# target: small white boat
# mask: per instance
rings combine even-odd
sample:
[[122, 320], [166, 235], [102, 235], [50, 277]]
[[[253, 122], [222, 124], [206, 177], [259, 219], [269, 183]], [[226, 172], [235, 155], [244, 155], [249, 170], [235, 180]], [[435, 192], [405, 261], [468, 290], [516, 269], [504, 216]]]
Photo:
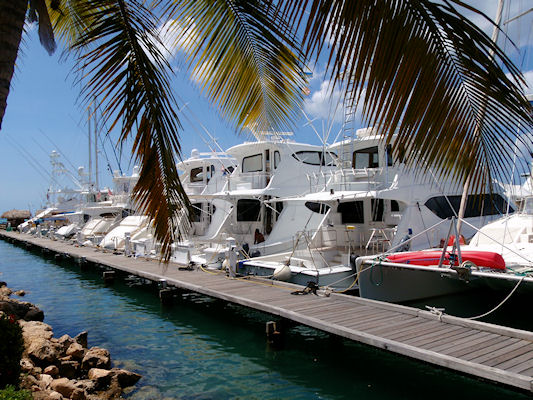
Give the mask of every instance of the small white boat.
[[139, 240], [142, 235], [148, 235], [148, 228], [149, 220], [148, 216], [128, 216], [121, 221], [118, 225], [108, 233], [107, 233], [99, 244], [99, 247], [111, 250], [124, 250], [126, 241], [126, 235], [128, 235], [131, 240]]

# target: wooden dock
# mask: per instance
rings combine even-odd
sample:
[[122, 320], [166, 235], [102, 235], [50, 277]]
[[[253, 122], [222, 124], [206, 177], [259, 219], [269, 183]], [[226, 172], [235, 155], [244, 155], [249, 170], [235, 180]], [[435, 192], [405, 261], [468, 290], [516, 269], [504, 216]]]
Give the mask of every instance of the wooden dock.
[[198, 269], [193, 271], [181, 270], [171, 264], [164, 266], [153, 260], [136, 259], [99, 251], [92, 248], [76, 247], [70, 244], [13, 232], [0, 231], [0, 238], [42, 248], [61, 255], [66, 255], [154, 281], [166, 280], [168, 286], [192, 291], [258, 310], [352, 340], [437, 365], [528, 391], [533, 391], [533, 332], [514, 329], [445, 315], [439, 316], [427, 311], [340, 294], [331, 294], [328, 298], [311, 295], [295, 296], [289, 294], [297, 287], [286, 283], [256, 279], [231, 279], [222, 273], [209, 273]]

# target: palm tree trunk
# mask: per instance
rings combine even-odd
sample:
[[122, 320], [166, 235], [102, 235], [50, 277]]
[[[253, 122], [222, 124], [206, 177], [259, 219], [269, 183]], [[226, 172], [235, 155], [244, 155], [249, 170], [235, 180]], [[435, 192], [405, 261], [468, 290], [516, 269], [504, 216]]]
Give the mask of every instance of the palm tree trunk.
[[28, 2], [27, 0], [0, 0], [0, 130], [7, 105], [7, 99], [9, 92], [11, 80], [13, 75], [20, 42], [22, 34]]

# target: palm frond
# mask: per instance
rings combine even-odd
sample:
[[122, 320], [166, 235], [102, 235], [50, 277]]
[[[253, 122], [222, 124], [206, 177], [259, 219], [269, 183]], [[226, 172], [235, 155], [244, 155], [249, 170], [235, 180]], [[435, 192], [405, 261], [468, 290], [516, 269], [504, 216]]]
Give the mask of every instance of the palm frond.
[[[278, 4], [278, 9], [285, 18], [292, 18], [295, 30], [300, 23], [306, 24], [304, 38], [307, 55], [317, 56], [329, 47], [329, 63], [332, 79], [338, 84], [341, 79], [356, 94], [350, 107], [362, 101], [363, 117], [368, 124], [376, 126], [390, 141], [394, 133], [399, 133], [395, 143], [398, 148], [408, 149], [405, 160], [408, 165], [419, 163], [437, 169], [442, 177], [450, 176], [463, 182], [470, 175], [480, 190], [492, 177], [505, 178], [515, 149], [514, 140], [522, 141], [527, 150], [532, 145], [519, 136], [533, 125], [531, 109], [522, 92], [523, 79], [519, 71], [504, 53], [473, 23], [462, 16], [454, 6], [465, 6], [461, 1], [451, 0], [438, 3], [427, 0], [343, 0], [289, 0]], [[503, 71], [509, 71], [510, 79]]]
[[301, 54], [293, 36], [287, 33], [285, 21], [276, 15], [272, 7], [267, 7], [263, 0], [202, 0], [190, 1], [176, 0], [166, 2], [170, 17], [175, 19], [170, 28], [181, 34], [174, 46], [180, 46], [188, 55], [193, 77], [211, 101], [217, 104], [223, 115], [236, 123], [237, 127], [253, 126], [261, 130], [287, 128], [297, 116], [302, 100], [302, 90], [305, 84], [302, 72]]
[[[41, 45], [43, 46], [50, 55], [54, 53], [56, 46], [53, 29], [45, 0], [30, 0], [30, 15], [33, 20], [37, 17], [38, 25], [38, 33]], [[36, 11], [37, 15], [34, 15]]]
[[101, 102], [103, 118], [111, 123], [111, 130], [116, 124], [121, 126], [120, 143], [133, 136], [133, 152], [141, 165], [140, 177], [133, 194], [138, 206], [152, 218], [156, 239], [161, 242], [163, 257], [168, 260], [175, 235], [179, 234], [178, 211], [189, 207], [189, 202], [179, 180], [175, 157], [181, 154], [178, 132], [181, 127], [176, 112], [177, 107], [169, 83], [170, 67], [159, 50], [157, 39], [152, 33], [156, 30], [154, 15], [138, 1], [114, 0], [87, 0], [80, 11], [93, 21], [78, 39], [75, 48], [80, 51], [79, 66], [87, 83], [85, 97], [88, 103], [95, 97]]
[[48, 9], [51, 21], [56, 36], [60, 41], [64, 43], [67, 49], [72, 48], [77, 42], [82, 33], [93, 23], [92, 18], [93, 14], [88, 9], [85, 4], [85, 0], [60, 0], [57, 5], [51, 3]]

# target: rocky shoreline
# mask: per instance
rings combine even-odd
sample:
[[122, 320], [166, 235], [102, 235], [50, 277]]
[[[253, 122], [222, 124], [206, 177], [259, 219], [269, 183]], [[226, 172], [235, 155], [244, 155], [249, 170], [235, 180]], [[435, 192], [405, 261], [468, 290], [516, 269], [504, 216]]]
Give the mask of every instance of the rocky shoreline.
[[6, 282], [0, 282], [0, 312], [6, 315], [21, 326], [24, 342], [24, 351], [21, 361], [21, 374], [20, 387], [31, 391], [33, 399], [42, 400], [48, 399], [53, 400], [70, 399], [75, 400], [96, 400], [119, 399], [125, 388], [135, 385], [142, 375], [118, 368], [111, 368], [111, 358], [108, 350], [97, 347], [88, 347], [87, 339], [88, 335], [86, 331], [82, 332], [73, 338], [67, 335], [63, 335], [59, 338], [54, 338], [52, 327], [42, 322], [45, 314], [37, 307], [30, 303], [11, 298], [12, 293], [23, 297], [24, 291], [14, 292], [6, 286]]

